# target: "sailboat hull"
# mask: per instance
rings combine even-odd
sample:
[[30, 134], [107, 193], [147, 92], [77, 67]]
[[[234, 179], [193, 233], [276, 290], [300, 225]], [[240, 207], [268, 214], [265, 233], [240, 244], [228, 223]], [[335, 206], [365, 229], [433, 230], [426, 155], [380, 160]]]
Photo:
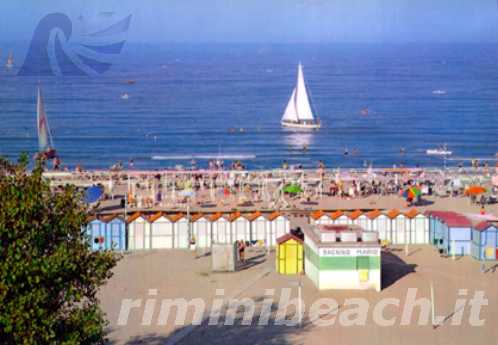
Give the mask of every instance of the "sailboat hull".
[[281, 121], [281, 125], [285, 128], [289, 128], [301, 130], [317, 130], [321, 128], [321, 124], [319, 123], [303, 123], [293, 122]]

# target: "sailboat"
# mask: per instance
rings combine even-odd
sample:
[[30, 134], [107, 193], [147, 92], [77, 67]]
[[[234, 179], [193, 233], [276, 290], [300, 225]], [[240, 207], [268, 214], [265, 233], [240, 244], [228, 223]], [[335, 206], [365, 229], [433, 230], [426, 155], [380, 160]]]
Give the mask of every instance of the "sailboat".
[[320, 121], [315, 119], [304, 80], [303, 69], [300, 62], [298, 65], [297, 81], [281, 120], [281, 125], [288, 128], [303, 129], [309, 130], [318, 129], [321, 127]]
[[38, 140], [38, 144], [39, 148], [37, 157], [39, 158], [52, 159], [57, 157], [57, 153], [54, 147], [52, 138], [45, 109], [44, 102], [40, 86], [38, 87], [37, 102], [37, 120]]
[[6, 64], [6, 68], [10, 69], [13, 68], [14, 64], [13, 56], [12, 52], [9, 52], [9, 53]]

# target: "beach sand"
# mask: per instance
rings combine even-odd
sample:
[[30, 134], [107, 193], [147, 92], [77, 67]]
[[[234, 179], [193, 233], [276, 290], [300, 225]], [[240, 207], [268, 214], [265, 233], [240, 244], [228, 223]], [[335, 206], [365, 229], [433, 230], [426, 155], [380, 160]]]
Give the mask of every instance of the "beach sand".
[[[480, 273], [480, 262], [468, 257], [454, 259], [441, 257], [431, 245], [409, 246], [409, 256], [404, 255], [404, 247], [392, 247], [382, 255], [382, 276], [383, 288], [381, 292], [352, 290], [344, 291], [318, 291], [307, 277], [281, 276], [274, 271], [274, 252], [267, 258], [260, 249], [251, 249], [249, 256], [256, 258], [253, 266], [235, 273], [211, 273], [209, 256], [197, 258], [195, 252], [176, 250], [155, 251], [126, 254], [115, 270], [115, 275], [99, 293], [103, 308], [110, 322], [109, 337], [113, 344], [163, 344], [172, 339], [171, 335], [185, 335], [178, 344], [328, 344], [332, 343], [349, 344], [419, 344], [423, 343], [452, 344], [495, 344], [498, 337], [498, 310], [496, 306], [498, 302], [498, 272]], [[481, 311], [481, 318], [486, 320], [485, 326], [476, 327], [468, 324], [469, 308], [465, 309], [462, 326], [451, 326], [451, 318], [436, 329], [429, 325], [418, 326], [414, 321], [408, 326], [399, 325], [402, 309], [386, 308], [385, 318], [396, 317], [397, 322], [394, 326], [382, 327], [373, 322], [371, 309], [365, 326], [343, 326], [337, 322], [333, 326], [317, 327], [305, 318], [303, 327], [269, 326], [255, 326], [258, 319], [254, 319], [251, 326], [240, 325], [240, 321], [233, 326], [199, 326], [192, 330], [187, 326], [175, 326], [171, 317], [165, 326], [157, 325], [158, 305], [151, 326], [142, 325], [144, 310], [143, 304], [147, 298], [155, 298], [159, 301], [166, 298], [202, 298], [209, 309], [217, 289], [225, 289], [225, 295], [238, 298], [249, 297], [256, 301], [256, 310], [260, 307], [266, 289], [275, 289], [274, 296], [279, 296], [283, 288], [291, 288], [294, 298], [297, 290], [296, 283], [299, 279], [303, 282], [303, 300], [308, 307], [320, 297], [334, 298], [341, 304], [348, 298], [358, 297], [367, 298], [372, 309], [381, 298], [399, 298], [402, 306], [409, 288], [418, 288], [417, 297], [430, 297], [430, 283], [435, 287], [436, 313], [443, 316], [449, 316], [453, 310], [459, 289], [467, 289], [469, 298], [478, 290], [483, 290], [490, 304]], [[437, 200], [427, 208], [468, 212], [477, 212], [479, 208], [470, 204], [468, 198], [442, 198]], [[142, 306], [132, 313], [126, 326], [118, 326], [117, 321], [122, 302], [126, 298], [142, 298]], [[367, 200], [332, 200], [329, 205], [333, 208], [347, 209], [361, 208]], [[376, 200], [378, 208], [401, 208], [400, 197], [381, 197]], [[292, 226], [301, 225], [307, 218], [292, 218]], [[149, 296], [150, 289], [157, 289], [157, 296]], [[494, 205], [488, 209], [498, 215], [498, 208]], [[494, 263], [489, 262], [486, 267], [491, 268]], [[269, 324], [276, 317], [274, 312]], [[416, 320], [417, 311], [412, 319]]]
[[[382, 254], [382, 291], [318, 291], [306, 276], [281, 276], [275, 272], [274, 253], [268, 254], [260, 248], [252, 248], [248, 252], [252, 264], [245, 269], [234, 273], [213, 273], [210, 269], [210, 256], [197, 256], [195, 252], [178, 250], [163, 250], [127, 253], [114, 270], [114, 275], [99, 292], [101, 303], [109, 321], [109, 338], [112, 344], [171, 344], [177, 338], [179, 344], [361, 344], [496, 344], [498, 330], [494, 325], [498, 324], [498, 288], [498, 274], [491, 270], [485, 274], [480, 271], [480, 263], [469, 257], [454, 259], [441, 257], [431, 245], [411, 246], [407, 257], [402, 247], [391, 247]], [[193, 316], [192, 309], [187, 314], [187, 324], [174, 325], [175, 310], [165, 325], [157, 324], [161, 300], [182, 298], [188, 301], [199, 297], [204, 302], [209, 313], [217, 289], [224, 289], [224, 298], [250, 298], [256, 302], [256, 311], [261, 307], [266, 289], [274, 289], [274, 296], [280, 296], [283, 288], [291, 288], [292, 296], [296, 297], [298, 280], [302, 282], [304, 303], [308, 307], [320, 297], [334, 298], [341, 306], [347, 298], [365, 298], [372, 308], [383, 298], [399, 298], [403, 306], [408, 288], [418, 288], [417, 297], [430, 297], [430, 283], [435, 287], [436, 313], [449, 318], [435, 330], [431, 325], [417, 325], [415, 319], [408, 325], [400, 325], [402, 308], [386, 308], [386, 318], [395, 317], [397, 321], [394, 326], [383, 327], [373, 322], [371, 309], [364, 326], [344, 326], [337, 322], [332, 326], [318, 327], [305, 316], [302, 327], [274, 326], [275, 310], [271, 315], [270, 326], [256, 326], [256, 318], [249, 326], [241, 325], [240, 320], [232, 326], [209, 326], [205, 324], [194, 327], [190, 325]], [[314, 210], [388, 210], [392, 209], [405, 210], [412, 207], [400, 195], [372, 195], [367, 197], [343, 198], [324, 194], [322, 198], [315, 196], [307, 204], [287, 196], [288, 208], [269, 208], [258, 201], [246, 207], [239, 206], [239, 196], [227, 198], [215, 196], [216, 204], [204, 205], [212, 196], [206, 188], [188, 202], [190, 214], [240, 211], [245, 212], [280, 210], [289, 215], [291, 227], [302, 226], [309, 221], [308, 214]], [[459, 289], [466, 289], [469, 298], [478, 290], [484, 290], [489, 305], [484, 307], [480, 317], [487, 321], [483, 327], [469, 326], [469, 308], [465, 309], [462, 326], [451, 326], [451, 316]], [[469, 197], [446, 197], [424, 196], [422, 204], [415, 206], [419, 211], [432, 210], [445, 210], [466, 213], [480, 213], [481, 205], [471, 204]], [[125, 213], [120, 204], [120, 197], [126, 193], [126, 185], [120, 184], [115, 190], [117, 199], [100, 202], [99, 213]], [[148, 214], [158, 211], [174, 213], [187, 211], [187, 203], [146, 208], [128, 207], [127, 213], [142, 211]], [[140, 300], [140, 306], [132, 310], [125, 326], [117, 324], [121, 308], [125, 299]], [[147, 299], [154, 308], [149, 325], [144, 310]], [[486, 205], [485, 211], [498, 216], [498, 204]], [[495, 263], [487, 263], [488, 269]]]

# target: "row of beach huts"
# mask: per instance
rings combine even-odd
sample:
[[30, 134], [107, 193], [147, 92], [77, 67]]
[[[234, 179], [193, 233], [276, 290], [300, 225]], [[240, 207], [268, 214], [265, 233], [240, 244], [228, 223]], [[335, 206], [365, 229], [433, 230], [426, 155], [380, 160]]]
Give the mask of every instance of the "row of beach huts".
[[266, 213], [256, 212], [244, 214], [237, 212], [230, 213], [196, 214], [189, 216], [184, 213], [168, 214], [161, 212], [151, 214], [136, 212], [125, 220], [117, 214], [91, 218], [87, 227], [87, 234], [94, 250], [106, 249], [125, 250], [172, 249], [203, 248], [210, 248], [212, 243], [228, 244], [240, 240], [263, 246], [275, 246], [277, 238], [290, 232], [290, 222], [287, 216], [279, 212]]
[[[232, 243], [239, 239], [256, 245], [274, 247], [278, 238], [290, 232], [291, 227], [289, 216], [281, 212], [260, 212], [242, 213], [237, 211], [230, 213], [194, 214], [190, 216], [184, 213], [168, 214], [164, 212], [151, 213], [137, 212], [125, 219], [117, 214], [104, 215], [91, 218], [86, 229], [93, 250], [111, 249], [125, 251], [160, 249], [209, 249], [212, 243]], [[333, 212], [315, 211], [307, 215], [310, 225], [319, 225], [348, 224], [357, 225], [367, 231], [376, 231], [380, 240], [387, 244], [401, 245], [410, 244], [432, 244], [444, 255], [470, 255], [479, 260], [498, 260], [498, 219], [490, 215], [461, 214], [447, 211], [433, 211], [419, 212], [416, 208], [405, 211], [394, 210], [353, 211], [347, 212], [338, 210]]]

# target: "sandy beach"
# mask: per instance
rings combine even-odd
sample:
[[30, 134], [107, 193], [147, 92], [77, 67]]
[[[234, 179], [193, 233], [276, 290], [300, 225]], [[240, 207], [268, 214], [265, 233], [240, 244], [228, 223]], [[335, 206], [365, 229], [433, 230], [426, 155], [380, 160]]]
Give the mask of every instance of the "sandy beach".
[[[109, 336], [112, 344], [168, 344], [173, 334], [183, 333], [188, 326], [157, 326], [157, 308], [152, 318], [153, 324], [149, 326], [142, 326], [143, 307], [132, 313], [126, 326], [116, 326], [121, 300], [127, 298], [148, 298], [150, 289], [158, 289], [157, 299], [174, 298], [202, 298], [208, 304], [212, 303], [215, 289], [224, 288], [227, 295], [235, 292], [239, 298], [249, 297], [256, 302], [256, 309], [260, 308], [266, 289], [274, 289], [274, 296], [279, 296], [284, 288], [291, 289], [291, 297], [296, 297], [297, 291], [296, 282], [300, 280], [303, 285], [303, 298], [305, 306], [309, 306], [318, 298], [333, 298], [338, 301], [341, 311], [348, 308], [342, 305], [347, 298], [365, 298], [373, 306], [383, 298], [398, 298], [403, 303], [409, 288], [417, 288], [417, 297], [430, 297], [430, 283], [434, 285], [437, 314], [449, 318], [435, 329], [430, 325], [399, 325], [402, 309], [387, 308], [385, 318], [395, 317], [399, 323], [393, 326], [383, 327], [373, 323], [371, 311], [364, 326], [343, 326], [338, 320], [334, 325], [325, 327], [315, 326], [305, 314], [302, 327], [275, 326], [271, 324], [275, 317], [273, 312], [270, 320], [270, 326], [257, 326], [257, 317], [248, 325], [242, 325], [239, 319], [233, 326], [203, 325], [197, 327], [180, 339], [179, 344], [218, 344], [223, 336], [223, 343], [258, 344], [329, 344], [332, 338], [343, 344], [367, 343], [372, 344], [418, 344], [425, 342], [443, 344], [492, 344], [498, 335], [495, 325], [498, 321], [498, 313], [494, 307], [498, 301], [498, 294], [495, 288], [498, 274], [491, 271], [481, 274], [478, 262], [467, 257], [457, 259], [443, 258], [430, 246], [410, 246], [409, 256], [405, 256], [403, 248], [394, 247], [382, 254], [383, 273], [382, 278], [383, 288], [380, 293], [372, 291], [318, 291], [306, 277], [297, 276], [293, 277], [279, 275], [274, 270], [274, 254], [258, 259], [254, 265], [247, 269], [236, 273], [211, 273], [209, 269], [209, 257], [196, 259], [192, 253], [169, 251], [127, 255], [117, 268], [114, 276], [100, 293], [103, 308], [111, 322]], [[489, 305], [482, 308], [481, 317], [485, 322], [484, 326], [474, 327], [464, 322], [458, 327], [450, 324], [458, 289], [467, 289], [470, 296], [477, 290], [484, 291]], [[289, 307], [287, 317], [293, 317], [296, 308]], [[469, 317], [469, 307], [463, 313], [463, 321]], [[254, 252], [250, 255], [258, 257], [261, 253]], [[270, 271], [268, 275], [260, 275], [266, 270]], [[278, 297], [274, 303], [278, 304]]]
[[[262, 248], [251, 248], [248, 253], [249, 263], [245, 269], [232, 273], [212, 273], [210, 255], [198, 256], [196, 251], [180, 250], [158, 250], [127, 252], [114, 271], [115, 275], [98, 293], [109, 322], [109, 340], [114, 344], [217, 344], [223, 337], [223, 343], [253, 344], [329, 344], [332, 338], [343, 344], [419, 344], [425, 342], [444, 344], [490, 343], [498, 334], [492, 325], [498, 323], [498, 314], [493, 306], [497, 303], [498, 295], [495, 288], [498, 276], [494, 271], [494, 262], [487, 263], [487, 273], [482, 273], [479, 261], [465, 256], [456, 260], [441, 257], [435, 248], [428, 245], [409, 245], [407, 257], [404, 247], [389, 246], [382, 251], [382, 292], [352, 290], [318, 291], [306, 276], [281, 276], [275, 270], [275, 251], [268, 253]], [[494, 193], [491, 174], [482, 171], [458, 172], [453, 170], [445, 174], [438, 171], [379, 172], [372, 174], [351, 171], [320, 173], [315, 171], [303, 173], [290, 172], [277, 176], [258, 177], [258, 173], [235, 175], [217, 173], [217, 180], [208, 173], [195, 176], [191, 173], [167, 174], [136, 172], [121, 177], [110, 172], [52, 177], [52, 185], [68, 180], [80, 186], [99, 185], [104, 187], [105, 199], [94, 205], [94, 212], [101, 214], [131, 214], [138, 211], [149, 215], [159, 211], [171, 214], [180, 212], [190, 214], [224, 212], [282, 211], [290, 218], [291, 228], [308, 226], [310, 212], [318, 210], [407, 210], [415, 207], [420, 213], [429, 210], [498, 214], [498, 204], [473, 202], [464, 192], [470, 184], [479, 183], [487, 188], [486, 196]], [[430, 325], [409, 324], [384, 327], [373, 322], [370, 314], [364, 326], [343, 326], [338, 322], [328, 327], [317, 327], [305, 313], [301, 327], [272, 325], [282, 291], [290, 289], [292, 297], [296, 297], [298, 283], [302, 285], [302, 299], [308, 307], [320, 298], [334, 298], [342, 309], [348, 309], [341, 304], [349, 298], [365, 298], [372, 306], [387, 298], [397, 298], [403, 303], [410, 288], [418, 289], [417, 296], [430, 297], [430, 284], [434, 286], [437, 313], [445, 317], [444, 322], [435, 329]], [[185, 323], [176, 325], [173, 319], [179, 311], [173, 311], [166, 322], [158, 322], [160, 301], [167, 299], [201, 300], [206, 307], [206, 317], [221, 288], [224, 293], [223, 298], [249, 298], [254, 301], [256, 310], [261, 310], [265, 292], [272, 288], [275, 298], [269, 326], [258, 326], [256, 318], [248, 325], [241, 324], [241, 314], [233, 326], [223, 326], [223, 319], [217, 325], [191, 325], [194, 319], [193, 310], [188, 310]], [[481, 317], [487, 321], [485, 325], [477, 327], [464, 323], [458, 327], [451, 325], [455, 300], [460, 289], [466, 289], [468, 296], [481, 289], [488, 300], [488, 306], [483, 308]], [[426, 190], [418, 204], [411, 204], [402, 193], [410, 185]], [[120, 322], [123, 305], [126, 301], [140, 300], [139, 306], [130, 311], [125, 323]], [[280, 193], [281, 188], [290, 183], [298, 183], [305, 189], [297, 195]], [[403, 310], [390, 308], [385, 315], [401, 319]], [[373, 181], [379, 181], [377, 192], [364, 189]], [[144, 316], [147, 301], [153, 301], [148, 316]], [[463, 180], [467, 183], [454, 186], [456, 180]], [[468, 307], [462, 319], [470, 317]], [[161, 197], [155, 198], [158, 190], [162, 191]]]

